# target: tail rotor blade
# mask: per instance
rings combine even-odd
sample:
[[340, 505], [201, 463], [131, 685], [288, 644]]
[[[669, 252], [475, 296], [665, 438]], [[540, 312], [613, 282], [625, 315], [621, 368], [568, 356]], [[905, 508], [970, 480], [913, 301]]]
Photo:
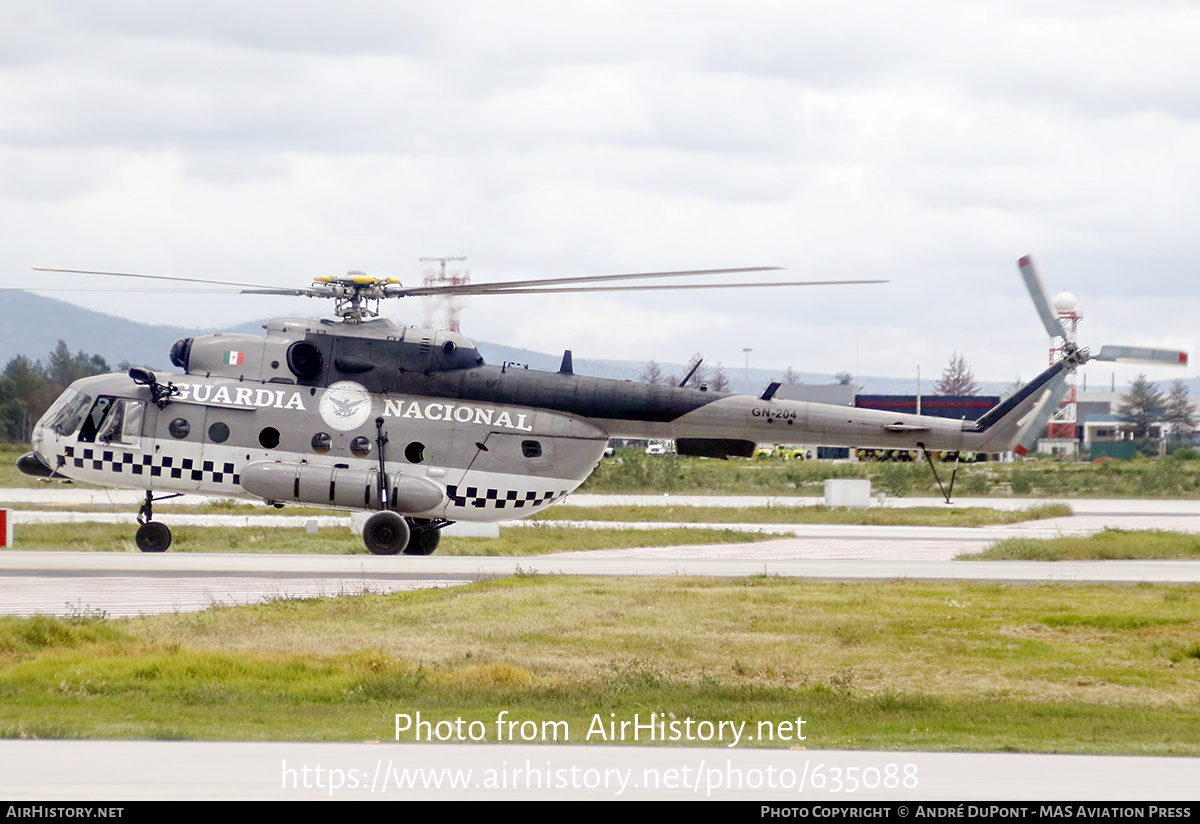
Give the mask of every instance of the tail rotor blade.
[[1063, 371], [1047, 384], [1042, 404], [1036, 408], [1019, 432], [1014, 450], [1018, 454], [1023, 456], [1036, 449], [1037, 443], [1042, 436], [1050, 420], [1068, 391], [1067, 372]]
[[1116, 345], [1104, 345], [1098, 354], [1092, 356], [1091, 360], [1121, 362], [1154, 364], [1159, 365], [1181, 365], [1186, 366], [1188, 362], [1188, 353], [1175, 350], [1171, 350], [1135, 347]]
[[1066, 331], [1053, 308], [1050, 298], [1037, 272], [1032, 263], [1031, 257], [1027, 255], [1021, 258], [1018, 263], [1023, 278], [1040, 317], [1050, 337], [1066, 338]]

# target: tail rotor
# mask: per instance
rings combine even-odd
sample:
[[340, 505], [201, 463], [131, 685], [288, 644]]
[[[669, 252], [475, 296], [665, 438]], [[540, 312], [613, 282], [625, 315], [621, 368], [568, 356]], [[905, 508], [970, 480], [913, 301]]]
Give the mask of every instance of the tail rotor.
[[1183, 351], [1109, 344], [1102, 346], [1096, 355], [1078, 346], [1058, 315], [1047, 291], [1030, 258], [1027, 254], [1018, 261], [1018, 266], [1035, 307], [1049, 336], [1061, 340], [1062, 360], [1066, 368], [1045, 388], [1043, 401], [1023, 425], [1018, 436], [1017, 453], [1023, 455], [1035, 448], [1039, 438], [1070, 388], [1068, 375], [1088, 360], [1159, 365], [1188, 365], [1188, 354]]

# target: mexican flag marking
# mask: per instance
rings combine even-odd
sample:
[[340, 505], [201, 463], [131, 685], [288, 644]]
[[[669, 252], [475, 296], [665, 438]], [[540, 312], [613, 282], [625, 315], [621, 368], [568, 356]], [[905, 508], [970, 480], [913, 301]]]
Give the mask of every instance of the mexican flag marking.
[[242, 365], [244, 362], [244, 352], [236, 351], [225, 351], [223, 359], [223, 363], [231, 365]]

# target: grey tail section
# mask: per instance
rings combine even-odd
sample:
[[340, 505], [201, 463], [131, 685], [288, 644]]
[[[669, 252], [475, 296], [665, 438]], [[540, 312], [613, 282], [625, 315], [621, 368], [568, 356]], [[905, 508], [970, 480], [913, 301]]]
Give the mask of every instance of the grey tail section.
[[1056, 378], [1069, 368], [1067, 361], [1059, 361], [1045, 370], [1011, 396], [987, 412], [974, 422], [964, 423], [963, 432], [970, 435], [975, 435], [979, 438], [978, 451], [1004, 451], [1010, 449], [1017, 439], [1021, 422], [1040, 402], [1044, 393]]

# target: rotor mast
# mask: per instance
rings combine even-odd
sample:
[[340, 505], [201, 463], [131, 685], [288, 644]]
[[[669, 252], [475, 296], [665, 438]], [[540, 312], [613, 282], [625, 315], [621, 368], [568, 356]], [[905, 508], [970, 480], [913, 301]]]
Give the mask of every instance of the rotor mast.
[[400, 286], [401, 281], [395, 278], [375, 278], [359, 270], [351, 270], [344, 276], [319, 276], [313, 279], [313, 292], [310, 296], [321, 296], [333, 298], [335, 302], [335, 313], [347, 323], [359, 323], [365, 318], [375, 317], [379, 316], [379, 300], [391, 296], [387, 286], [392, 285]]

